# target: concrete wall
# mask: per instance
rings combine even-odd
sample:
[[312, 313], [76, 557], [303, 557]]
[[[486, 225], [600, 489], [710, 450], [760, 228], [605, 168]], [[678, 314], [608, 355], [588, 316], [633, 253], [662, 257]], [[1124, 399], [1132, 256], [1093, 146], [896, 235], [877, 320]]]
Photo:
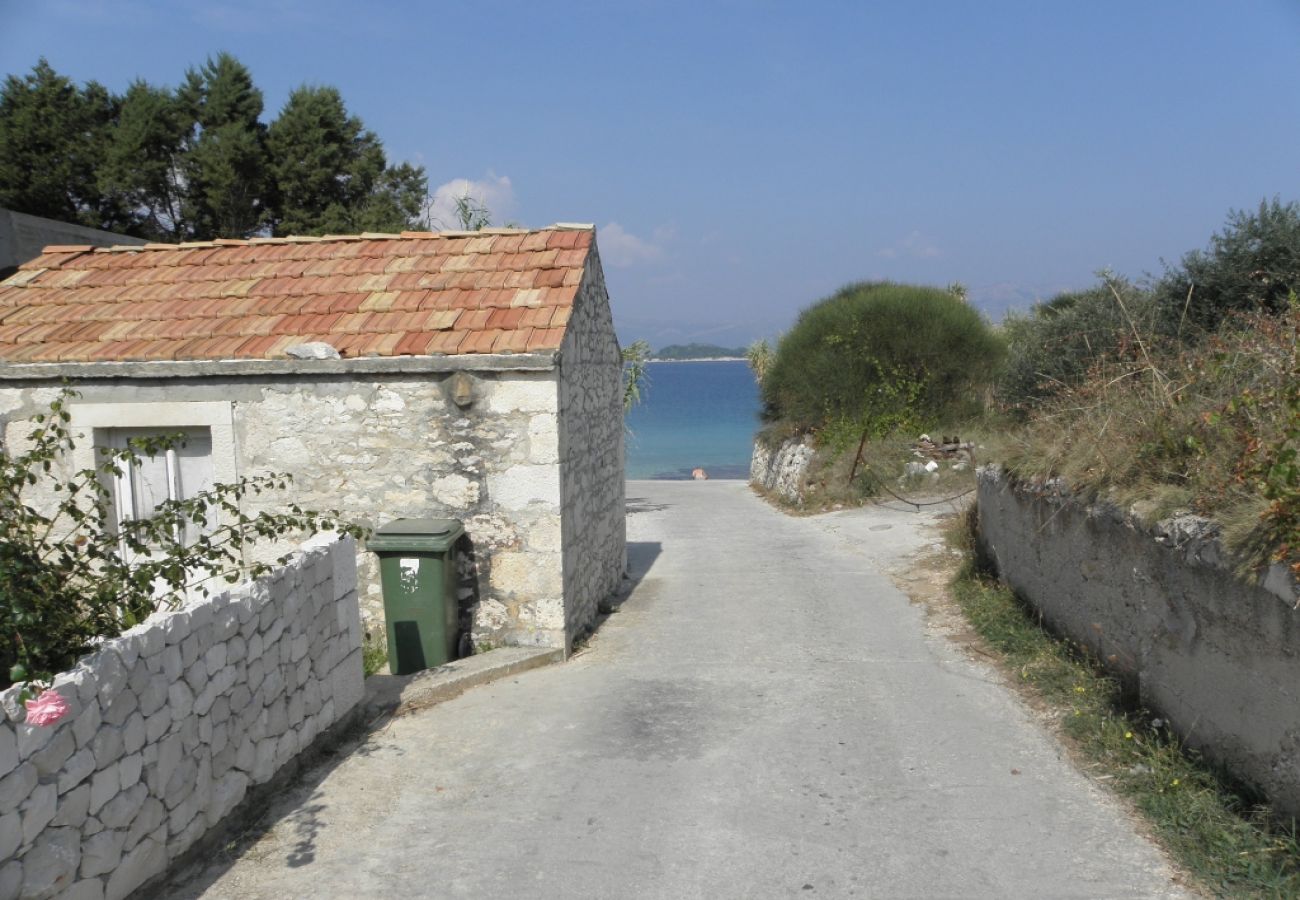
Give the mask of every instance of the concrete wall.
[[1137, 692], [1143, 704], [1163, 717], [1190, 743], [1269, 795], [1284, 814], [1300, 815], [1300, 613], [1296, 609], [1300, 591], [1283, 566], [1275, 565], [1265, 572], [1261, 585], [1252, 585], [1235, 575], [1219, 543], [1213, 522], [1185, 515], [1148, 526], [1110, 504], [1082, 504], [1057, 482], [1037, 486], [1016, 483], [994, 466], [980, 470], [978, 496], [981, 544], [1007, 584], [1040, 611], [1051, 628], [1087, 646]]
[[354, 541], [327, 539], [312, 541], [292, 563], [259, 581], [155, 615], [81, 660], [74, 670], [55, 677], [54, 686], [73, 711], [57, 725], [41, 727], [25, 724], [16, 686], [0, 695], [0, 897], [122, 898], [164, 870], [239, 804], [249, 789], [266, 782], [354, 706], [363, 695], [360, 622], [357, 603]]
[[797, 503], [802, 501], [808, 467], [815, 452], [808, 437], [790, 438], [775, 447], [769, 447], [761, 441], [755, 441], [751, 464], [750, 483], [777, 493], [790, 502]]
[[613, 325], [599, 258], [593, 244], [561, 352], [559, 395], [559, 440], [565, 630], [569, 644], [594, 623], [599, 602], [619, 589], [626, 566], [624, 416], [622, 401], [622, 360]]

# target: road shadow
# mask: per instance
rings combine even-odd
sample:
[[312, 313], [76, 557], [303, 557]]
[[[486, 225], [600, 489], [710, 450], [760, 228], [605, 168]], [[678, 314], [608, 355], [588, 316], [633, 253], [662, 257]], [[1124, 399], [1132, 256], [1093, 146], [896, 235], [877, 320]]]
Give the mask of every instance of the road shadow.
[[633, 515], [642, 513], [663, 511], [669, 508], [669, 504], [652, 501], [647, 498], [641, 497], [626, 497], [626, 511], [627, 515]]

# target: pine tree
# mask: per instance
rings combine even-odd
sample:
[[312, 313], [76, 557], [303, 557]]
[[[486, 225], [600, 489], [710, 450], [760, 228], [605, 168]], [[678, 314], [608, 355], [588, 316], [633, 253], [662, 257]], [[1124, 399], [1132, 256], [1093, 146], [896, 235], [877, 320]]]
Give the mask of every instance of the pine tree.
[[262, 93], [254, 85], [249, 71], [231, 55], [222, 53], [197, 70], [191, 68], [176, 96], [179, 110], [188, 127], [183, 150], [185, 190], [181, 211], [192, 239], [208, 239], [216, 237], [241, 238], [256, 234], [267, 222], [271, 186], [265, 142], [266, 128], [259, 120], [263, 107]]
[[82, 89], [57, 73], [43, 57], [26, 77], [8, 76], [0, 90], [0, 206], [31, 214], [97, 227], [112, 228], [127, 224], [123, 210], [114, 197], [101, 192], [95, 170], [107, 144], [118, 101], [102, 86], [92, 81]]
[[99, 170], [99, 183], [106, 191], [120, 196], [134, 218], [130, 233], [157, 240], [176, 241], [188, 239], [192, 232], [182, 212], [185, 198], [182, 155], [187, 131], [182, 109], [173, 93], [165, 88], [155, 88], [142, 80], [131, 85], [122, 101], [118, 120]]
[[268, 140], [277, 199], [274, 227], [275, 234], [318, 234], [369, 231], [396, 231], [409, 226], [419, 215], [428, 188], [423, 169], [405, 164], [389, 168], [380, 139], [356, 117], [348, 115], [341, 95], [335, 88], [303, 86], [292, 93], [276, 121], [270, 126]]

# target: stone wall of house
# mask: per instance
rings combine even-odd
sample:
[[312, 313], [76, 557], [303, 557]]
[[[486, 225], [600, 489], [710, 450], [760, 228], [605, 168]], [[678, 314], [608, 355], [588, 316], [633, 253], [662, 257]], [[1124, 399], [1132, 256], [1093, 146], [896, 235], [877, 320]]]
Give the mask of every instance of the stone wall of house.
[[[464, 372], [471, 386], [472, 401], [462, 409], [450, 399], [452, 373], [321, 375], [306, 377], [243, 376], [82, 382], [79, 404], [158, 404], [231, 402], [238, 473], [245, 476], [275, 471], [293, 476], [289, 488], [246, 498], [246, 511], [283, 509], [290, 501], [308, 509], [337, 510], [348, 520], [378, 526], [398, 517], [451, 517], [463, 520], [469, 537], [462, 547], [462, 600], [477, 644], [565, 646], [557, 373], [550, 370]], [[8, 418], [7, 440], [20, 447], [25, 418], [41, 410], [57, 392], [50, 387], [0, 388], [0, 421]], [[358, 558], [362, 612], [367, 631], [382, 638], [382, 597], [375, 556], [361, 549]], [[255, 550], [263, 560], [273, 558], [288, 549], [284, 542]]]
[[802, 501], [808, 467], [815, 452], [808, 437], [794, 437], [786, 440], [775, 446], [769, 446], [761, 440], [756, 440], [751, 461], [751, 483], [778, 494], [792, 503], [798, 503]]
[[329, 538], [310, 541], [291, 564], [258, 581], [153, 616], [80, 661], [76, 668], [55, 678], [54, 687], [70, 705], [70, 714], [53, 726], [27, 725], [16, 686], [0, 695], [0, 897], [49, 897], [122, 898], [160, 873], [236, 807], [250, 789], [269, 780], [356, 705], [364, 693], [354, 541]]
[[1300, 709], [1295, 685], [1300, 685], [1300, 591], [1284, 565], [1277, 564], [1262, 572], [1259, 585], [1238, 577], [1218, 540], [1218, 527], [1202, 518], [1184, 514], [1152, 525], [1110, 504], [1080, 502], [1061, 483], [1033, 484], [1015, 482], [994, 466], [979, 472], [978, 503], [981, 548], [1010, 587], [1039, 610], [1050, 627], [1089, 648], [1190, 745], [1264, 791], [1285, 815], [1300, 815]]
[[570, 642], [593, 625], [599, 602], [619, 589], [626, 565], [624, 422], [622, 400], [622, 360], [609, 309], [608, 299], [597, 252], [593, 244], [561, 352], [559, 392], [559, 441], [562, 524], [564, 618], [566, 641]]

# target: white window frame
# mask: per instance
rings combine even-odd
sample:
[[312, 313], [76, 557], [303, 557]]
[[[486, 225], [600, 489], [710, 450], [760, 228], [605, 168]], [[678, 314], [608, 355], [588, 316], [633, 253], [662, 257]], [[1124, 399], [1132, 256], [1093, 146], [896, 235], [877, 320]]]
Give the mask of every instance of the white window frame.
[[[94, 468], [98, 462], [96, 448], [108, 445], [107, 434], [109, 430], [132, 428], [156, 429], [162, 432], [206, 428], [210, 435], [214, 483], [232, 483], [238, 480], [233, 419], [233, 403], [226, 401], [169, 402], [108, 403], [74, 403], [70, 410], [72, 432], [81, 434], [73, 453], [73, 462], [78, 470]], [[134, 506], [131, 495], [130, 477], [128, 472], [124, 477], [115, 479], [119, 522]], [[168, 450], [166, 460], [169, 497], [175, 492], [176, 478], [175, 450]], [[217, 524], [226, 524], [220, 517]]]

